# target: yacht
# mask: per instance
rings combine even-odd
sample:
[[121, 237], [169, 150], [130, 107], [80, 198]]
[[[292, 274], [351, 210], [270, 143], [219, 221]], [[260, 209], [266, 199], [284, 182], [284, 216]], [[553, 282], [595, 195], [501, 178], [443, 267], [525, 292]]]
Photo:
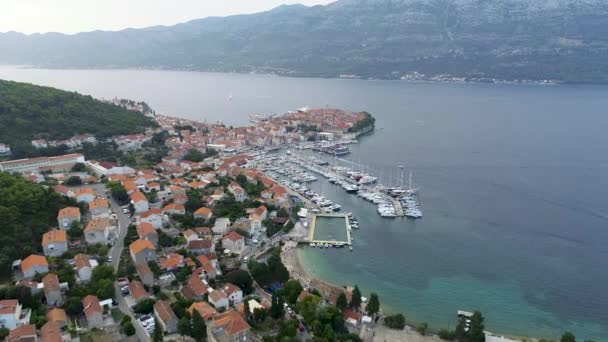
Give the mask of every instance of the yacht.
[[334, 155], [338, 156], [345, 155], [349, 153], [350, 153], [350, 151], [348, 147], [344, 146], [340, 146], [340, 147], [335, 148], [334, 153]]

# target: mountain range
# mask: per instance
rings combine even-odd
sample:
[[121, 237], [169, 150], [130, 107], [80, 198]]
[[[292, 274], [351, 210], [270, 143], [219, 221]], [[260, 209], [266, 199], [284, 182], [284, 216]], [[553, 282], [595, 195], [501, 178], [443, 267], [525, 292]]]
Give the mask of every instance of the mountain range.
[[439, 75], [477, 80], [551, 80], [576, 83], [608, 83], [608, 1], [602, 0], [340, 0], [328, 5], [308, 7], [301, 5], [281, 6], [269, 11], [254, 14], [200, 19], [172, 26], [159, 26], [118, 31], [96, 31], [69, 35], [53, 33], [27, 35], [14, 32], [0, 33], [0, 63], [53, 68], [139, 68], [271, 73], [292, 76], [337, 77], [344, 74], [349, 77], [397, 79], [414, 75], [428, 78]]

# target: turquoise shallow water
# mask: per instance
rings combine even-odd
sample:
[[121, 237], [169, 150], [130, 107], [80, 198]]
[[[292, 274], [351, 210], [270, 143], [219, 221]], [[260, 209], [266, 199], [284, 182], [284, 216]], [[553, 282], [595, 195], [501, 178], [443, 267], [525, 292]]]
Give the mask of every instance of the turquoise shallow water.
[[454, 326], [456, 309], [483, 310], [489, 330], [511, 334], [556, 337], [569, 328], [582, 340], [608, 341], [608, 228], [608, 87], [406, 83], [400, 82], [282, 78], [267, 76], [158, 71], [26, 70], [0, 67], [0, 77], [54, 86], [107, 98], [120, 97], [144, 100], [163, 113], [212, 122], [220, 120], [233, 125], [246, 124], [248, 114], [283, 112], [304, 106], [320, 107], [325, 105], [372, 112], [377, 119], [377, 131], [352, 148], [351, 160], [363, 163], [386, 183], [395, 182], [395, 165], [403, 165], [413, 170], [425, 217], [421, 221], [384, 220], [376, 215], [374, 206], [321, 181], [313, 186], [359, 217], [361, 229], [355, 233], [354, 249], [305, 250], [301, 253], [314, 274], [338, 284], [358, 283], [365, 292], [378, 291], [385, 310], [403, 311], [410, 320], [429, 322], [432, 327]]

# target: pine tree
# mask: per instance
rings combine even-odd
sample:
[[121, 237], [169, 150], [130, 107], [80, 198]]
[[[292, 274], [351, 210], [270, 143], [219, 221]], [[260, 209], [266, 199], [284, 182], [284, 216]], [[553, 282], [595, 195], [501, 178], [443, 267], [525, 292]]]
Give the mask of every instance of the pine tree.
[[344, 310], [348, 305], [347, 299], [345, 294], [343, 291], [338, 297], [336, 303], [336, 307], [341, 310]]
[[360, 308], [362, 300], [361, 299], [361, 293], [357, 285], [356, 284], [352, 292], [352, 296], [350, 304], [351, 309], [356, 310], [358, 311]]
[[191, 331], [191, 336], [198, 342], [203, 342], [207, 340], [207, 330], [206, 326], [205, 321], [197, 310], [193, 310], [192, 318]]
[[380, 308], [379, 296], [375, 293], [371, 293], [369, 302], [367, 305], [367, 311], [369, 315], [375, 315], [379, 312]]
[[475, 311], [471, 319], [469, 330], [467, 334], [468, 335], [467, 342], [485, 342], [485, 335], [484, 330], [485, 328], [483, 323], [484, 319], [480, 311]]
[[155, 327], [153, 332], [152, 341], [155, 342], [162, 342], [163, 340], [163, 332], [159, 322], [157, 321], [159, 320], [155, 320]]
[[271, 305], [270, 312], [271, 317], [277, 319], [281, 318], [284, 314], [284, 304], [282, 297], [278, 292], [279, 291], [275, 291], [272, 296], [272, 301]]
[[185, 316], [178, 321], [177, 330], [178, 328], [178, 333], [182, 336], [190, 336], [191, 334], [191, 322], [189, 318]]
[[576, 339], [573, 333], [566, 331], [562, 336], [560, 340], [560, 342], [576, 342]]

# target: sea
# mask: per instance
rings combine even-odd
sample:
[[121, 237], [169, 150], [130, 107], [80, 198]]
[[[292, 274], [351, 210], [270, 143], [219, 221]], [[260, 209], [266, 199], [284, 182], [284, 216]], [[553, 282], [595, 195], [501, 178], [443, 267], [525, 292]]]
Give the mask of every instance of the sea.
[[[608, 341], [608, 86], [441, 83], [419, 83], [399, 81], [287, 78], [266, 75], [134, 70], [47, 70], [0, 66], [0, 78], [51, 86], [108, 99], [116, 97], [145, 100], [159, 113], [209, 122], [221, 121], [229, 125], [246, 125], [250, 114], [277, 114], [303, 107], [336, 107], [356, 111], [369, 111], [376, 119], [376, 129], [351, 147], [351, 153], [336, 162], [372, 172], [385, 186], [409, 182], [409, 170], [419, 191], [424, 218], [417, 220], [380, 218], [371, 204], [321, 179], [310, 186], [358, 216], [361, 228], [354, 232], [353, 250], [303, 248], [298, 252], [305, 267], [315, 276], [339, 285], [358, 284], [365, 296], [377, 292], [385, 313], [402, 312], [410, 323], [427, 322], [432, 329], [455, 328], [457, 310], [482, 311], [487, 330], [501, 334], [557, 338], [565, 329], [574, 332], [578, 338]], [[406, 176], [402, 178], [398, 166], [403, 166]]]

